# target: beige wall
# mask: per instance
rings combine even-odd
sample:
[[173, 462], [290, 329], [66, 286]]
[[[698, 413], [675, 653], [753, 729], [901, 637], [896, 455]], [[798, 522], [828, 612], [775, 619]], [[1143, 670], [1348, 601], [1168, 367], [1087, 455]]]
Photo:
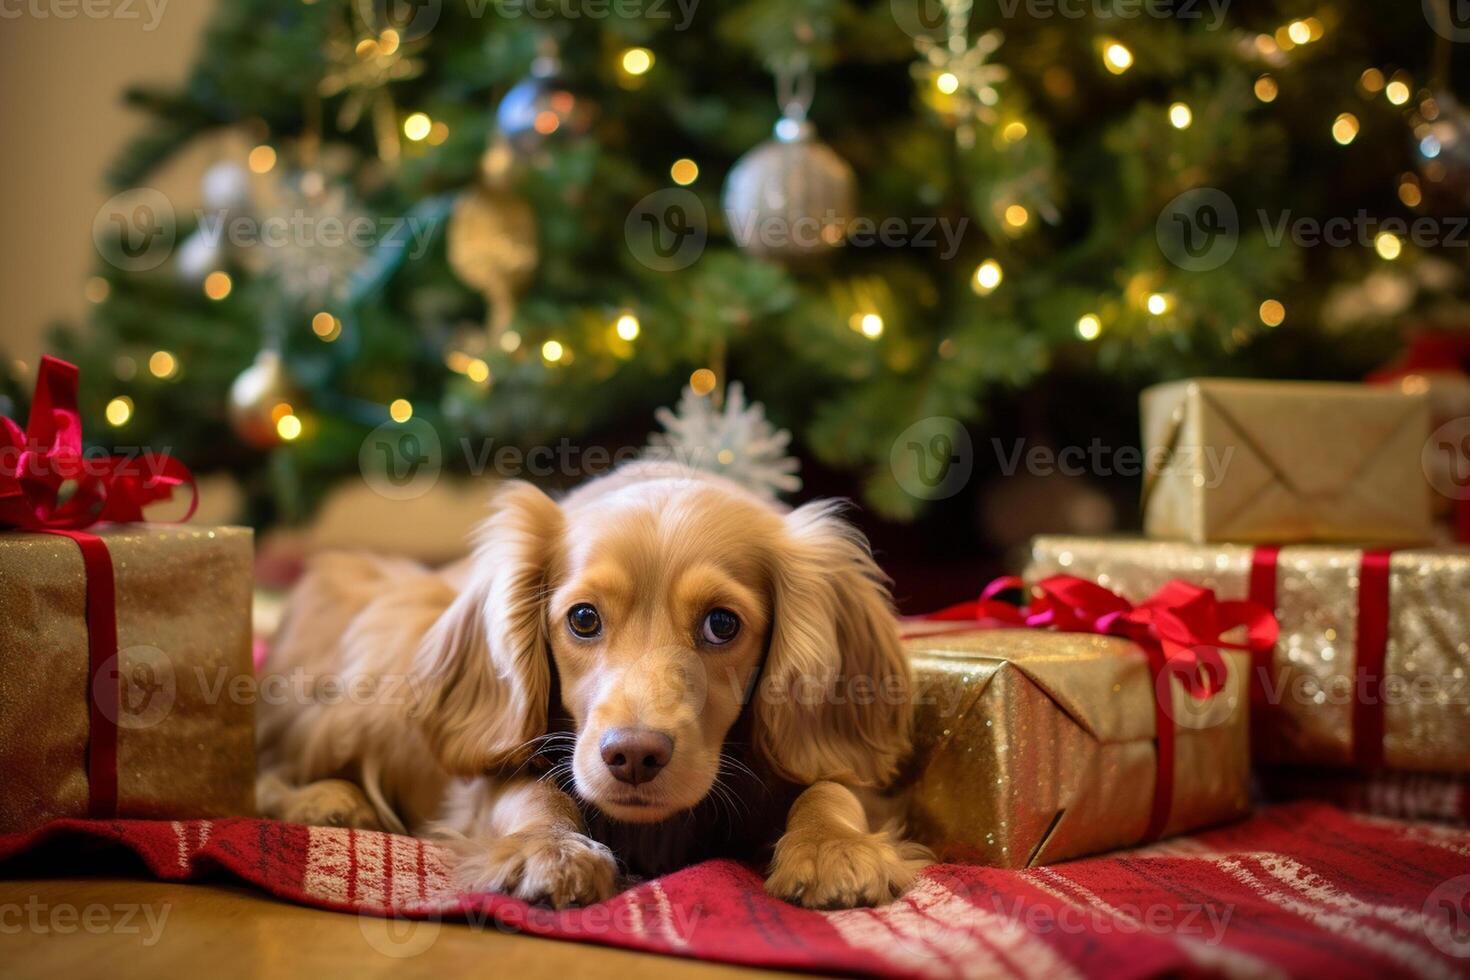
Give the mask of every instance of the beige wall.
[[[0, 0], [0, 228], [0, 351], [34, 365], [47, 323], [58, 317], [80, 317], [86, 308], [81, 289], [97, 258], [91, 240], [92, 221], [100, 205], [110, 196], [103, 183], [104, 171], [124, 143], [147, 122], [121, 105], [121, 89], [133, 82], [172, 82], [184, 78], [213, 0]], [[198, 147], [152, 183], [179, 202], [196, 200], [199, 174], [213, 154], [208, 147]], [[110, 15], [88, 17], [83, 10]]]

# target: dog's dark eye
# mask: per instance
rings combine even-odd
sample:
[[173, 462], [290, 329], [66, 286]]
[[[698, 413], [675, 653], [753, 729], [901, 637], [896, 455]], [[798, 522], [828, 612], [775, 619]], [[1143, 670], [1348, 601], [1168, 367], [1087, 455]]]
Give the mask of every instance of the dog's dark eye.
[[701, 626], [701, 637], [705, 642], [718, 645], [727, 643], [735, 637], [740, 627], [739, 618], [728, 609], [717, 608], [707, 614]]
[[583, 638], [591, 638], [597, 636], [601, 631], [602, 625], [599, 613], [593, 605], [585, 603], [581, 603], [572, 607], [567, 618], [569, 627], [574, 634]]

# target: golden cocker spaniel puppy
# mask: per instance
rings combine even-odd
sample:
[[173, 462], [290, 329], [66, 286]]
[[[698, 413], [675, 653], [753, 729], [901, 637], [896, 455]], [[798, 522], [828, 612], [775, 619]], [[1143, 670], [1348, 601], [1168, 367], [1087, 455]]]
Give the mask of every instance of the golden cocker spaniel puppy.
[[925, 855], [890, 824], [872, 828], [865, 807], [893, 777], [911, 742], [910, 675], [885, 583], [861, 535], [823, 501], [787, 511], [718, 476], [658, 463], [636, 463], [584, 485], [558, 503], [527, 483], [503, 484], [470, 560], [440, 573], [406, 562], [340, 554], [319, 559], [297, 588], [261, 677], [287, 695], [262, 698], [260, 803], [265, 814], [293, 821], [383, 828], [447, 838], [458, 852], [457, 882], [466, 889], [500, 891], [559, 907], [598, 901], [613, 893], [619, 876], [650, 877], [714, 855], [768, 861], [767, 890], [808, 907], [835, 908], [888, 902], [910, 884]]

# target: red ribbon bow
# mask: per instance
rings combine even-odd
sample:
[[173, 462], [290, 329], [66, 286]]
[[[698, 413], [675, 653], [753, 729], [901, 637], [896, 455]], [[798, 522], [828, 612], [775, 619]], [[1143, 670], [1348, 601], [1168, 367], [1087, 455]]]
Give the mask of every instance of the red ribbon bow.
[[[47, 356], [42, 359], [28, 422], [24, 431], [14, 420], [0, 415], [0, 526], [34, 531], [81, 529], [103, 521], [134, 522], [143, 520], [143, 506], [171, 498], [175, 488], [187, 484], [194, 491], [194, 478], [185, 465], [167, 454], [145, 453], [135, 457], [90, 457], [84, 453], [78, 402], [79, 371], [73, 364]], [[185, 518], [191, 517], [198, 501], [195, 490]], [[62, 492], [68, 483], [74, 488], [64, 501]]]
[[[174, 488], [187, 484], [193, 492], [185, 521], [194, 513], [198, 498], [193, 476], [185, 465], [165, 454], [146, 453], [136, 457], [89, 457], [83, 451], [78, 399], [79, 373], [74, 364], [43, 356], [26, 429], [0, 415], [0, 528], [59, 535], [71, 539], [81, 551], [85, 575], [89, 670], [88, 790], [91, 814], [96, 817], [116, 816], [118, 799], [117, 744], [120, 691], [117, 657], [116, 593], [111, 558], [103, 538], [82, 530], [102, 521], [141, 522], [144, 505], [171, 498]], [[68, 484], [72, 493], [62, 499]]]
[[[1171, 689], [1164, 679], [1176, 678], [1190, 695], [1201, 700], [1213, 697], [1223, 686], [1228, 672], [1220, 649], [1246, 650], [1258, 656], [1274, 647], [1280, 630], [1272, 611], [1252, 601], [1221, 601], [1212, 591], [1180, 580], [1170, 581], [1151, 597], [1136, 605], [1098, 584], [1075, 576], [1057, 575], [1038, 582], [1031, 603], [1020, 607], [995, 598], [1005, 590], [1027, 591], [1023, 581], [1015, 577], [998, 578], [985, 588], [977, 600], [952, 606], [923, 618], [944, 621], [981, 621], [991, 626], [1021, 626], [1117, 636], [1134, 641], [1148, 657], [1155, 684], [1156, 737], [1158, 741], [1156, 785], [1150, 821], [1144, 840], [1157, 839], [1167, 825], [1173, 794], [1174, 724], [1170, 710]], [[1224, 636], [1244, 626], [1244, 641], [1227, 640]]]

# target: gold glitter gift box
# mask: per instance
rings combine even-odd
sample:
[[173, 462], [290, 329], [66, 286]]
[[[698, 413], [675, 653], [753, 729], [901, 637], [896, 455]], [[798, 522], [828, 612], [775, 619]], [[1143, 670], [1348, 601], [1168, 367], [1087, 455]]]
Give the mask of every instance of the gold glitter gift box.
[[1149, 537], [1197, 541], [1368, 541], [1423, 544], [1433, 539], [1430, 492], [1420, 462], [1429, 429], [1429, 404], [1424, 395], [1368, 385], [1297, 382], [1195, 379], [1154, 386], [1143, 392], [1141, 405], [1147, 466], [1143, 498], [1144, 528]]
[[[249, 815], [254, 809], [254, 719], [251, 639], [252, 532], [246, 528], [133, 525], [106, 526], [96, 532], [109, 551], [115, 585], [116, 659], [93, 673], [89, 647], [88, 582], [79, 545], [65, 536], [0, 531], [0, 775], [0, 832], [24, 830], [57, 818], [97, 815], [90, 766], [97, 764], [94, 726], [115, 730], [116, 817], [175, 818]], [[116, 712], [97, 693], [106, 685], [116, 685]]]
[[[1111, 636], [1030, 629], [956, 630], [952, 624], [921, 624], [934, 630], [905, 640], [915, 669], [918, 703], [908, 816], [910, 831], [944, 860], [1024, 868], [1142, 842], [1150, 822], [1158, 767], [1153, 678], [1145, 653], [1131, 641]], [[1175, 720], [1173, 787], [1164, 836], [1237, 818], [1249, 810], [1248, 657], [1227, 651], [1228, 676], [1224, 687], [1207, 701], [1197, 701], [1174, 685], [1171, 712]]]
[[1061, 572], [1092, 580], [1135, 602], [1170, 579], [1180, 578], [1214, 590], [1222, 600], [1250, 598], [1275, 610], [1281, 634], [1268, 663], [1257, 666], [1252, 749], [1260, 762], [1446, 772], [1470, 772], [1470, 549], [1449, 547], [1377, 551], [1334, 545], [1261, 547], [1239, 544], [1200, 545], [1133, 538], [1042, 536], [1033, 540], [1028, 582]]

